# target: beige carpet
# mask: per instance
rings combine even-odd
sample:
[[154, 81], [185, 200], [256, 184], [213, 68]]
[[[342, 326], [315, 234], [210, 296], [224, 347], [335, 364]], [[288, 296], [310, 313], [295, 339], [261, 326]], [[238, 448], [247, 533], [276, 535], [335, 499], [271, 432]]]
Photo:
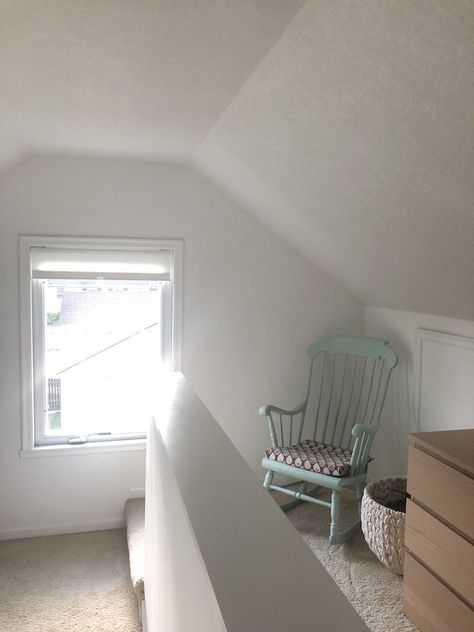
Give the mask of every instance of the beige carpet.
[[[108, 531], [0, 542], [0, 632], [139, 632], [136, 601], [131, 582], [125, 530]], [[349, 543], [330, 547], [327, 538], [329, 530], [329, 510], [305, 503], [287, 513], [288, 517], [326, 569], [373, 632], [413, 632], [417, 629], [404, 617], [401, 607], [401, 578], [384, 568], [370, 551], [360, 533]]]
[[105, 531], [0, 542], [0, 632], [139, 632], [136, 600], [131, 583], [125, 530]]
[[[332, 546], [328, 545], [330, 514], [328, 509], [305, 503], [288, 512], [287, 516], [319, 560], [338, 585], [372, 632], [413, 632], [417, 630], [402, 613], [402, 578], [385, 568], [372, 553], [366, 544], [361, 531], [348, 543]], [[346, 514], [352, 513], [354, 507], [346, 506]]]

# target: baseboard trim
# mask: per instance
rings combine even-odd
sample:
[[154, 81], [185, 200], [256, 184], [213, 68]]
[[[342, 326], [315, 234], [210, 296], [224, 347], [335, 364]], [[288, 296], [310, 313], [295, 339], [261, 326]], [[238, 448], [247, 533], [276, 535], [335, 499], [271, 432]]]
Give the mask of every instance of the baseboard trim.
[[104, 520], [70, 524], [50, 525], [11, 529], [0, 529], [0, 540], [7, 540], [29, 538], [54, 535], [71, 534], [75, 533], [97, 531], [122, 528], [126, 525], [123, 517], [118, 517]]

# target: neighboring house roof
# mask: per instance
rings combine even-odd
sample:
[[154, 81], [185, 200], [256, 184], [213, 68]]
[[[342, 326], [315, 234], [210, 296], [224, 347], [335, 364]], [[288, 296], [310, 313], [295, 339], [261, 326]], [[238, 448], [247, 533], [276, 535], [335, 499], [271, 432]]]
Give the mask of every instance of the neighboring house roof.
[[157, 293], [151, 292], [144, 293], [140, 292], [133, 292], [133, 300], [130, 300], [130, 293], [114, 291], [93, 292], [89, 291], [72, 291], [64, 290], [58, 325], [73, 325], [83, 330], [95, 331], [104, 329], [108, 332], [134, 331], [151, 324], [159, 318], [159, 306]]

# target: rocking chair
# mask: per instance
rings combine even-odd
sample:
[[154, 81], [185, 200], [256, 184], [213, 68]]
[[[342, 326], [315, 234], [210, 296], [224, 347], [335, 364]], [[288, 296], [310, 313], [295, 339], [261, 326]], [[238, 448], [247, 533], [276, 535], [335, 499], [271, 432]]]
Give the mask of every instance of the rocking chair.
[[[280, 492], [296, 499], [281, 508], [285, 511], [301, 501], [308, 501], [331, 509], [331, 519], [329, 543], [336, 544], [349, 540], [360, 527], [360, 504], [366, 481], [367, 466], [370, 460], [369, 452], [378, 427], [380, 416], [384, 403], [391, 372], [397, 363], [397, 355], [384, 339], [350, 336], [335, 336], [313, 343], [308, 350], [311, 361], [308, 388], [304, 402], [290, 411], [271, 405], [261, 406], [259, 414], [267, 417], [272, 447], [266, 450], [261, 466], [267, 471], [263, 485], [266, 489]], [[350, 528], [340, 530], [340, 495], [345, 488], [355, 492], [358, 504], [358, 518]], [[295, 483], [272, 485], [275, 472], [297, 480], [299, 485], [297, 490], [291, 488]], [[315, 497], [314, 493], [320, 487], [332, 489], [331, 502]], [[308, 493], [308, 483], [317, 486]]]

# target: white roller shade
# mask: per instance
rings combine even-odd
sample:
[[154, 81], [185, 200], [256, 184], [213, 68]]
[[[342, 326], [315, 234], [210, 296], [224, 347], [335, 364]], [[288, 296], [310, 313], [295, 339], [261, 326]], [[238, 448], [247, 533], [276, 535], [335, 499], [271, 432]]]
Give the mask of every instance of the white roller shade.
[[73, 279], [94, 279], [98, 278], [128, 280], [143, 279], [167, 281], [171, 280], [172, 256], [172, 250], [166, 249], [153, 250], [81, 249], [75, 248], [31, 247], [31, 277], [38, 279], [64, 278]]

